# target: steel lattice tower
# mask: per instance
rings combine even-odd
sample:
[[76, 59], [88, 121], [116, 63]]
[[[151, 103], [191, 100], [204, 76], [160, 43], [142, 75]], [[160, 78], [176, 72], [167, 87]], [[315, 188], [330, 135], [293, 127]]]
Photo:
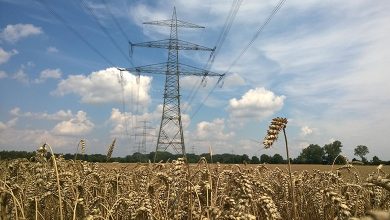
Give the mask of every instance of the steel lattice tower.
[[135, 137], [141, 137], [141, 140], [139, 140], [138, 145], [138, 150], [137, 152], [142, 154], [146, 154], [147, 152], [146, 146], [148, 141], [147, 138], [148, 137], [155, 137], [155, 135], [148, 132], [155, 129], [156, 128], [149, 126], [149, 124], [151, 122], [143, 120], [145, 121], [138, 121], [144, 125], [140, 126], [134, 128], [142, 130], [138, 133], [134, 134]]
[[134, 44], [130, 42], [131, 49], [136, 46], [141, 47], [159, 48], [168, 49], [168, 61], [164, 63], [155, 64], [131, 68], [121, 69], [126, 71], [135, 72], [139, 75], [140, 73], [163, 74], [166, 76], [165, 81], [163, 110], [161, 120], [159, 132], [157, 140], [155, 156], [154, 160], [156, 161], [157, 153], [159, 151], [165, 151], [171, 147], [176, 153], [182, 153], [185, 158], [186, 154], [184, 139], [180, 103], [180, 75], [188, 76], [193, 75], [198, 76], [202, 76], [203, 80], [208, 76], [214, 76], [219, 77], [219, 82], [223, 78], [224, 74], [213, 73], [207, 70], [198, 68], [183, 64], [179, 62], [179, 50], [200, 50], [213, 52], [215, 49], [205, 47], [178, 39], [178, 28], [204, 28], [204, 27], [177, 19], [176, 12], [176, 8], [174, 7], [172, 18], [168, 20], [145, 22], [143, 24], [163, 26], [170, 27], [170, 37], [169, 39], [139, 43]]

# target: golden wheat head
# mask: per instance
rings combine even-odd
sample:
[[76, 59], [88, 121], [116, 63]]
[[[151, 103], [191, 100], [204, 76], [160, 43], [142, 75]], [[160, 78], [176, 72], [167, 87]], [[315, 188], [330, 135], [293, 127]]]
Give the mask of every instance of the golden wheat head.
[[270, 148], [277, 139], [280, 131], [285, 128], [288, 122], [286, 118], [277, 117], [277, 118], [272, 119], [271, 123], [267, 131], [267, 134], [264, 139], [263, 143], [265, 148]]

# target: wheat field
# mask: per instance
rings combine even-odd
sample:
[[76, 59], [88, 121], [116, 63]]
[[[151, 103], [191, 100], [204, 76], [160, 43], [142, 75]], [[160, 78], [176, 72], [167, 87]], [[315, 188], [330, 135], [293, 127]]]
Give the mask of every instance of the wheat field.
[[[315, 168], [311, 170], [293, 168], [293, 189], [288, 182], [289, 175], [284, 165], [275, 166], [265, 165], [232, 165], [208, 164], [205, 158], [201, 159], [198, 164], [190, 166], [182, 159], [164, 163], [158, 163], [123, 165], [110, 165], [77, 161], [67, 161], [60, 157], [51, 156], [48, 160], [41, 151], [32, 160], [22, 159], [1, 162], [0, 183], [0, 219], [7, 219], [160, 219], [300, 219], [304, 220], [321, 219], [388, 219], [388, 212], [390, 204], [390, 181], [387, 167], [364, 167], [371, 170], [364, 177], [361, 173], [362, 167], [356, 167], [349, 164], [342, 166], [319, 170]], [[295, 194], [295, 208], [291, 200], [292, 189]]]

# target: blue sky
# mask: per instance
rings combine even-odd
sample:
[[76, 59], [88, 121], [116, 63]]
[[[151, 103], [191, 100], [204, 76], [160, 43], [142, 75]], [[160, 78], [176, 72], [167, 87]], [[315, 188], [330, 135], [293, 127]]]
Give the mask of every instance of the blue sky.
[[[388, 85], [390, 64], [390, 13], [390, 1], [380, 0], [316, 1], [306, 0], [302, 1], [287, 1], [249, 49], [230, 70], [222, 88], [217, 88], [197, 114], [193, 117], [194, 112], [216, 82], [216, 79], [208, 79], [208, 84], [200, 89], [193, 101], [189, 103], [190, 89], [201, 80], [196, 77], [182, 77], [181, 84], [183, 118], [187, 151], [191, 152], [194, 145], [196, 153], [207, 152], [210, 144], [216, 153], [231, 152], [252, 155], [284, 153], [282, 142], [277, 142], [273, 148], [267, 150], [250, 139], [262, 140], [271, 119], [277, 116], [287, 117], [289, 121], [287, 130], [293, 157], [297, 156], [302, 149], [312, 143], [322, 145], [338, 140], [344, 144], [343, 153], [352, 159], [354, 148], [358, 145], [367, 145], [370, 151], [369, 158], [375, 155], [382, 159], [390, 160], [386, 135], [389, 131], [390, 89]], [[159, 1], [132, 1], [116, 0], [112, 1], [94, 0], [72, 1], [37, 1], [0, 0], [0, 144], [2, 149], [33, 150], [39, 145], [47, 141], [58, 152], [74, 152], [80, 138], [86, 138], [88, 153], [104, 153], [113, 138], [118, 138], [115, 155], [127, 155], [135, 152], [138, 140], [130, 135], [141, 132], [134, 128], [142, 125], [138, 121], [149, 120], [152, 127], [158, 127], [160, 118], [164, 77], [156, 75], [142, 75], [138, 84], [136, 76], [128, 72], [123, 73], [124, 82], [123, 93], [116, 67], [130, 67], [128, 41], [139, 42], [168, 38], [169, 29], [144, 25], [141, 22], [170, 18], [175, 4], [179, 19], [205, 26], [205, 30], [180, 30], [179, 35], [181, 39], [214, 48], [233, 1], [197, 1], [193, 0]], [[231, 29], [212, 67], [212, 71], [222, 73], [226, 71], [278, 3], [276, 0], [259, 1], [255, 0], [243, 0]], [[135, 48], [132, 59], [135, 65], [143, 65], [167, 61], [166, 50]], [[204, 66], [209, 56], [207, 52], [187, 51], [180, 54], [181, 62], [200, 67]], [[47, 6], [64, 19], [66, 25], [48, 12]], [[154, 150], [155, 139], [150, 138], [147, 151]], [[110, 11], [123, 29], [124, 35], [111, 16]], [[105, 29], [101, 30], [93, 14]], [[112, 37], [113, 43], [104, 31]], [[123, 96], [126, 104], [123, 109]]]

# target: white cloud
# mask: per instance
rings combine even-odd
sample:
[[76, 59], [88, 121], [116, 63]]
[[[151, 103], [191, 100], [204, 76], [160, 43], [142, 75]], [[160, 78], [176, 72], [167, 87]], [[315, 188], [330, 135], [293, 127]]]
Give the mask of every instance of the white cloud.
[[62, 74], [61, 70], [57, 68], [58, 69], [46, 69], [42, 71], [41, 72], [39, 78], [35, 79], [34, 82], [37, 83], [42, 83], [46, 81], [48, 79], [60, 79]]
[[19, 107], [16, 107], [10, 110], [10, 114], [14, 116], [19, 116], [20, 115], [20, 111], [21, 111]]
[[29, 84], [29, 79], [28, 75], [24, 72], [24, 68], [20, 68], [12, 77], [14, 79], [19, 82], [23, 83], [24, 84]]
[[4, 123], [0, 121], [0, 132], [5, 131], [7, 129], [9, 129], [15, 126], [18, 120], [18, 118], [17, 117], [10, 119], [10, 120], [5, 123]]
[[8, 25], [4, 28], [0, 34], [0, 39], [2, 39], [9, 42], [14, 43], [18, 41], [23, 38], [30, 36], [42, 34], [43, 32], [41, 28], [33, 25], [31, 24], [17, 24], [13, 25]]
[[[81, 102], [85, 103], [94, 104], [114, 102], [120, 102], [122, 99], [122, 91], [119, 77], [120, 71], [116, 68], [110, 68], [94, 72], [93, 72], [87, 76], [81, 75], [71, 75], [66, 79], [62, 80], [58, 85], [56, 90], [50, 94], [61, 96], [73, 93], [79, 95], [81, 98]], [[134, 75], [128, 72], [122, 72], [124, 80], [124, 92], [127, 99], [137, 100], [137, 95], [138, 97], [139, 104], [145, 107], [151, 102], [149, 92], [151, 84], [152, 78], [145, 76], [140, 76], [139, 80], [139, 84], [137, 84], [137, 76]]]
[[63, 135], [70, 135], [77, 136], [84, 135], [90, 132], [91, 132], [94, 127], [94, 125], [87, 117], [87, 113], [83, 111], [78, 111], [76, 115], [72, 118], [68, 120], [58, 123], [52, 130], [54, 134]]
[[[79, 140], [80, 136], [89, 133], [94, 128], [94, 124], [88, 119], [85, 112], [81, 111], [74, 115], [70, 110], [64, 111], [65, 110], [60, 110], [52, 114], [45, 113], [23, 112], [17, 107], [10, 110], [9, 114], [13, 117], [5, 123], [0, 121], [0, 144], [8, 149], [26, 150], [30, 151], [36, 149], [34, 148], [48, 141], [56, 152], [57, 147], [61, 148], [60, 152], [73, 152], [75, 146]], [[44, 129], [35, 127], [30, 129], [31, 125], [36, 125], [35, 122], [27, 123], [23, 118], [33, 119], [39, 121], [46, 120], [57, 121], [61, 121], [50, 130], [45, 128]], [[17, 121], [20, 121], [17, 126], [16, 128]], [[49, 123], [45, 122], [46, 126]], [[87, 138], [84, 135], [83, 138]]]
[[[154, 151], [155, 144], [159, 126], [159, 120], [161, 119], [162, 105], [158, 105], [154, 112], [145, 112], [138, 115], [134, 114], [130, 112], [122, 112], [118, 109], [114, 108], [112, 109], [110, 117], [105, 124], [108, 124], [110, 128], [110, 138], [117, 138], [117, 146], [125, 146], [125, 151], [128, 155], [138, 151], [138, 148], [128, 148], [128, 146], [138, 146], [143, 139], [142, 135], [140, 136], [143, 132], [142, 128], [144, 125], [143, 121], [146, 121], [147, 130], [146, 143], [147, 141], [146, 152]], [[137, 136], [136, 138], [135, 134], [139, 136]]]
[[[159, 131], [161, 117], [163, 106], [158, 104], [153, 111], [149, 112], [145, 112], [138, 114], [133, 114], [130, 112], [123, 112], [116, 108], [112, 108], [110, 118], [106, 122], [110, 127], [110, 132], [111, 138], [118, 138], [118, 144], [128, 146], [137, 146], [143, 137], [139, 135], [143, 133], [144, 120], [146, 123], [148, 136], [146, 137], [149, 147], [146, 151], [154, 151], [157, 136]], [[188, 129], [190, 122], [190, 118], [188, 114], [182, 114], [182, 123], [184, 132], [184, 136], [189, 138], [189, 133]], [[170, 138], [174, 136], [169, 132], [171, 131], [169, 123], [165, 129]], [[139, 149], [131, 149], [129, 153], [134, 153]], [[134, 134], [138, 135], [136, 139]]]
[[45, 79], [52, 78], [56, 79], [61, 78], [62, 72], [61, 74], [61, 70], [57, 68], [58, 69], [47, 69], [43, 70], [40, 74], [40, 78]]
[[149, 8], [147, 5], [141, 4], [137, 4], [137, 5], [131, 8], [130, 15], [132, 17], [136, 24], [142, 26], [142, 23], [146, 21], [162, 20], [166, 19], [170, 17], [170, 12], [166, 11], [161, 11], [163, 10]]
[[44, 120], [49, 120], [58, 121], [69, 120], [74, 117], [71, 110], [60, 110], [56, 112], [51, 114], [46, 112], [22, 112], [19, 107], [16, 107], [10, 110], [10, 114], [13, 116], [19, 117], [23, 117], [35, 119]]
[[8, 76], [8, 75], [5, 71], [1, 71], [0, 69], [0, 79], [7, 78]]
[[312, 134], [313, 132], [313, 130], [307, 126], [303, 126], [302, 128], [301, 126], [301, 134], [302, 136], [306, 136]]
[[7, 127], [5, 123], [4, 125], [4, 123], [0, 121], [0, 132], [4, 131]]
[[224, 78], [223, 88], [229, 88], [239, 86], [241, 86], [245, 85], [245, 81], [240, 75], [236, 73], [232, 73], [232, 74], [227, 75], [225, 79]]
[[41, 71], [39, 77], [34, 79], [30, 79], [30, 78], [25, 72], [25, 70], [29, 67], [33, 67], [35, 64], [29, 61], [26, 65], [22, 64], [18, 71], [12, 75], [12, 79], [16, 79], [15, 80], [24, 84], [37, 83], [37, 84], [42, 83], [49, 79], [60, 79], [62, 74], [61, 70], [57, 68], [58, 69], [45, 69]]
[[122, 112], [118, 109], [113, 107], [110, 117], [108, 121], [111, 124], [112, 128], [110, 132], [113, 136], [117, 137], [122, 136], [126, 133], [126, 129], [127, 127], [127, 132], [135, 134], [134, 133], [135, 129], [133, 128], [140, 126], [139, 122], [144, 121], [153, 122], [153, 126], [157, 127], [156, 124], [156, 119], [161, 118], [161, 114], [158, 114], [158, 110], [157, 108], [155, 112], [148, 113], [150, 112], [146, 112], [139, 115], [133, 114], [130, 112]]
[[49, 47], [48, 47], [46, 51], [49, 53], [57, 53], [60, 51], [55, 47], [51, 46]]
[[210, 122], [206, 121], [199, 122], [197, 125], [195, 134], [196, 138], [200, 140], [221, 141], [225, 141], [234, 136], [234, 132], [226, 132], [225, 120], [221, 118], [217, 118]]
[[18, 52], [18, 51], [14, 49], [10, 51], [6, 51], [2, 48], [0, 46], [0, 64], [2, 64], [8, 62], [9, 59], [13, 56], [19, 53]]
[[[79, 142], [79, 137], [74, 137], [57, 135], [47, 130], [41, 129], [23, 129], [7, 128], [6, 130], [0, 131], [0, 144], [7, 150], [21, 150], [32, 151], [37, 149], [41, 145], [46, 142], [50, 144], [55, 152], [64, 152], [63, 148], [64, 149], [69, 152], [74, 152], [75, 146]], [[58, 150], [58, 148], [62, 148], [62, 150]]]
[[251, 89], [247, 92], [239, 99], [234, 98], [229, 100], [229, 105], [228, 109], [230, 113], [230, 119], [234, 121], [245, 119], [261, 120], [273, 114], [282, 108], [284, 103], [285, 96], [279, 96], [275, 95], [272, 91], [267, 90], [264, 88], [258, 88], [254, 89]]
[[7, 122], [6, 126], [7, 124], [7, 127], [14, 127], [18, 121], [19, 119], [20, 118], [16, 117], [11, 119]]
[[225, 119], [221, 118], [217, 118], [211, 121], [203, 121], [199, 122], [196, 126], [196, 130], [191, 132], [186, 133], [185, 137], [186, 139], [187, 146], [195, 145], [199, 149], [198, 153], [204, 152], [208, 151], [209, 146], [212, 146], [213, 152], [218, 153], [226, 152], [230, 152], [235, 142], [234, 142], [233, 138], [235, 137], [235, 133], [232, 131], [228, 131], [226, 124]]
[[308, 147], [311, 143], [304, 141], [302, 141], [297, 144], [299, 149], [303, 149]]

